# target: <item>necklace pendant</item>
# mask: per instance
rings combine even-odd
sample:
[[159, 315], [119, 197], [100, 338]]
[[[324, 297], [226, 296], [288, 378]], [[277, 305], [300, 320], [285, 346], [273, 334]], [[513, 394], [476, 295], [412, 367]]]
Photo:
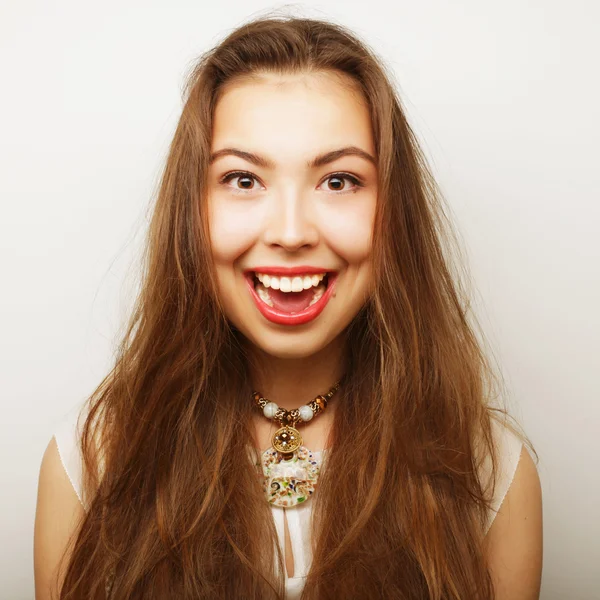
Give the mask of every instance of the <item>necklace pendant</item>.
[[292, 410], [282, 409], [256, 391], [252, 392], [253, 401], [263, 412], [264, 416], [277, 422], [280, 427], [272, 437], [272, 447], [264, 451], [259, 461], [255, 464], [260, 472], [262, 466], [264, 492], [269, 503], [282, 508], [293, 507], [305, 502], [313, 494], [319, 473], [322, 459], [302, 445], [304, 440], [295, 426], [298, 421], [307, 422], [326, 408], [328, 402], [340, 386], [341, 380], [334, 384], [327, 394], [317, 396], [313, 401]]
[[288, 425], [286, 425], [277, 430], [273, 436], [272, 443], [273, 448], [282, 454], [287, 455], [293, 453], [301, 446], [303, 441], [301, 435], [295, 427]]
[[272, 505], [285, 508], [294, 507], [307, 501], [314, 492], [320, 469], [319, 464], [314, 454], [304, 446], [299, 446], [296, 451], [283, 453], [279, 451], [274, 447], [266, 450], [262, 456], [262, 466], [264, 477], [264, 487], [267, 500]]

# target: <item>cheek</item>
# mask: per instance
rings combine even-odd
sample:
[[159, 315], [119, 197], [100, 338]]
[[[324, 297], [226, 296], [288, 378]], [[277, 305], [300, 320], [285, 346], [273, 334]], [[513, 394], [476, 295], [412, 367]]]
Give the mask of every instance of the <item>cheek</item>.
[[366, 261], [370, 257], [372, 249], [372, 233], [374, 218], [374, 202], [364, 202], [345, 207], [341, 210], [337, 210], [335, 214], [323, 215], [323, 232], [330, 247], [342, 258], [352, 265], [359, 266], [359, 263]]
[[209, 203], [209, 227], [212, 251], [216, 264], [221, 266], [232, 263], [255, 243], [260, 234], [260, 218], [256, 211], [244, 210], [240, 207], [233, 207], [226, 203], [216, 203]]

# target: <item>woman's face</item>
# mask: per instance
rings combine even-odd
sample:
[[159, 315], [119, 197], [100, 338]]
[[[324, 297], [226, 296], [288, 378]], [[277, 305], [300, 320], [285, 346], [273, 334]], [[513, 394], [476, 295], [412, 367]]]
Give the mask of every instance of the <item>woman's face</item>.
[[215, 107], [208, 186], [209, 226], [220, 296], [227, 318], [250, 342], [268, 354], [281, 358], [303, 358], [321, 351], [338, 338], [369, 297], [372, 284], [371, 263], [372, 234], [377, 195], [377, 167], [369, 111], [360, 94], [332, 73], [293, 75], [266, 74], [255, 80], [229, 84]]

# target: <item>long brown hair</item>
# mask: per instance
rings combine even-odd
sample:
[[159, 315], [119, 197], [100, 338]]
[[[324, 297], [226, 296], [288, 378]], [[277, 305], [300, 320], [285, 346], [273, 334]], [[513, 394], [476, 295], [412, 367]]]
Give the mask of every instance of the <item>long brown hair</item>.
[[490, 419], [506, 410], [492, 406], [497, 378], [475, 333], [477, 321], [470, 311], [467, 277], [459, 247], [439, 191], [383, 63], [367, 45], [341, 25], [314, 19], [270, 15], [248, 21], [203, 55], [188, 80], [183, 110], [171, 145], [150, 226], [144, 262], [143, 284], [114, 366], [89, 399], [89, 412], [81, 442], [88, 509], [75, 538], [60, 599], [282, 599], [285, 575], [272, 567], [283, 562], [272, 517], [254, 468], [247, 458], [252, 407], [247, 361], [238, 332], [227, 322], [218, 298], [211, 256], [205, 193], [213, 111], [226, 84], [261, 71], [288, 73], [329, 71], [346, 75], [359, 85], [370, 109], [378, 164], [378, 204], [373, 238], [374, 292], [347, 329], [346, 373], [330, 439], [333, 444], [314, 499], [313, 561], [302, 598], [485, 599], [494, 597], [485, 558], [485, 531], [493, 488], [485, 485], [478, 472], [484, 455], [491, 457], [494, 476], [497, 454]]

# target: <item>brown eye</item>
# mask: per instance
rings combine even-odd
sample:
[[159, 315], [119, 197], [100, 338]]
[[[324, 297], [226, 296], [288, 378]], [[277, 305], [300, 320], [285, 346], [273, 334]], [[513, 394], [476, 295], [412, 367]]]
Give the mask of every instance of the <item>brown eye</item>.
[[[353, 192], [363, 185], [357, 178], [349, 174], [343, 173], [336, 173], [338, 174], [333, 174], [327, 177], [325, 181], [328, 182], [328, 190], [335, 192]], [[345, 182], [350, 182], [352, 186], [347, 185]]]
[[[335, 176], [328, 179], [329, 183], [329, 187], [334, 191], [341, 191], [344, 187], [344, 179], [346, 178], [340, 177]], [[332, 186], [333, 183], [333, 188]]]
[[238, 184], [241, 184], [242, 188], [245, 189], [251, 189], [253, 186], [253, 182], [254, 182], [253, 178], [247, 176], [239, 177]]
[[339, 191], [343, 189], [344, 183], [341, 177], [332, 177], [328, 179], [329, 184], [328, 182], [329, 187], [335, 191]]
[[253, 187], [253, 182], [256, 181], [254, 177], [246, 173], [240, 172], [233, 172], [228, 174], [222, 179], [221, 183], [227, 183], [236, 177], [238, 180], [238, 184], [241, 184], [241, 187], [235, 186], [237, 189], [248, 190], [252, 190], [254, 186]]

